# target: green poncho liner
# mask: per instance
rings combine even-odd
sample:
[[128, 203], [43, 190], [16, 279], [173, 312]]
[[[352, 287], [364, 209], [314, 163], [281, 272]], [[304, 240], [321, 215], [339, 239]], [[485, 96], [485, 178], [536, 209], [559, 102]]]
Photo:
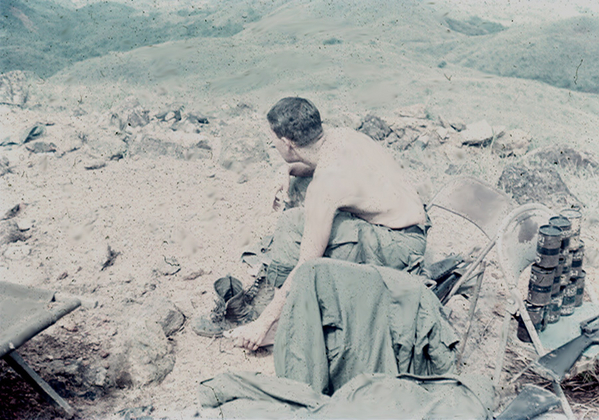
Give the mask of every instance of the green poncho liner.
[[442, 311], [442, 306], [434, 294], [424, 285], [422, 277], [392, 268], [358, 264], [326, 258], [311, 260], [299, 267], [280, 319], [274, 346], [276, 375], [309, 384], [316, 391], [330, 395], [354, 377], [363, 373], [382, 373], [394, 376], [403, 373], [422, 375], [443, 375], [455, 372], [455, 345], [458, 340]]
[[277, 377], [242, 372], [222, 374], [200, 384], [200, 402], [204, 408], [219, 407], [214, 417], [303, 418], [491, 418], [493, 391], [490, 381], [483, 377], [454, 377], [456, 336], [444, 316], [442, 307], [435, 295], [424, 285], [422, 277], [392, 268], [352, 263], [328, 258], [322, 258], [307, 262], [298, 268], [280, 320], [275, 340], [274, 358]]
[[420, 377], [406, 374], [396, 376], [380, 374], [362, 374], [355, 377], [330, 397], [316, 392], [306, 384], [283, 378], [272, 377], [250, 372], [224, 373], [200, 383], [200, 403], [204, 409], [218, 408], [214, 411], [201, 413], [216, 418], [363, 418], [424, 419], [492, 419], [493, 389], [490, 380], [479, 376]]

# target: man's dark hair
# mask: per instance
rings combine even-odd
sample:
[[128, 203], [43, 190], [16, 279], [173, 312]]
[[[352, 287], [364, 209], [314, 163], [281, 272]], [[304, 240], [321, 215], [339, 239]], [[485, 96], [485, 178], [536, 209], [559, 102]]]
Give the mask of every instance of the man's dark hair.
[[284, 137], [295, 143], [298, 147], [304, 147], [316, 141], [322, 135], [323, 131], [320, 113], [313, 103], [308, 100], [297, 97], [287, 97], [278, 101], [267, 114], [267, 118], [274, 133], [280, 138]]

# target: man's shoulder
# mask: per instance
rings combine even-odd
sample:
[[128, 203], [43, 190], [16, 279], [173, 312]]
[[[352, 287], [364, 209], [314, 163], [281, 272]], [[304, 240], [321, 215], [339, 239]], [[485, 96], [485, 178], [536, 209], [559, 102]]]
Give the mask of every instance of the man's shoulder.
[[333, 128], [328, 128], [326, 131], [328, 135], [334, 138], [362, 137], [364, 134], [357, 131], [356, 130], [349, 127], [335, 127]]

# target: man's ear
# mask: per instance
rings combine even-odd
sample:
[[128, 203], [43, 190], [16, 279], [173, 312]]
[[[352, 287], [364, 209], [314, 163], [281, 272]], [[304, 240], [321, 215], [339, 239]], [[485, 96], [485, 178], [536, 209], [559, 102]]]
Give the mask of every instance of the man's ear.
[[281, 140], [289, 150], [295, 150], [295, 143], [292, 141], [285, 137], [280, 137]]

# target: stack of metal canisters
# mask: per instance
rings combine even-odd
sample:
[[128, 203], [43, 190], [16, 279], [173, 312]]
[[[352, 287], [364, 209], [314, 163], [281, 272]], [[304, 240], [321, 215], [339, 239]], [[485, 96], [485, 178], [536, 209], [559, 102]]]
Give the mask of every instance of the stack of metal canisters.
[[582, 305], [582, 300], [584, 289], [585, 278], [586, 274], [582, 267], [584, 252], [584, 243], [580, 240], [581, 220], [581, 212], [576, 208], [562, 210], [559, 217], [567, 218], [571, 225], [569, 232], [568, 251], [565, 255], [564, 272], [568, 265], [567, 275], [562, 274], [561, 278], [560, 287], [562, 295], [562, 303], [560, 311], [560, 316], [567, 316], [572, 315], [575, 307]]
[[[540, 226], [538, 233], [537, 252], [536, 260], [531, 269], [526, 307], [533, 324], [538, 331], [543, 331], [547, 325], [558, 322], [561, 316], [569, 316], [574, 312], [574, 308], [582, 305], [582, 299], [586, 274], [582, 267], [584, 252], [584, 244], [580, 237], [581, 214], [578, 208], [564, 209], [559, 216], [552, 217], [547, 225]], [[518, 337], [523, 341], [531, 341], [523, 322], [519, 322]]]
[[528, 295], [526, 305], [527, 310], [536, 329], [540, 331], [544, 330], [547, 324], [552, 318], [553, 311], [551, 309], [554, 299], [559, 293], [559, 282], [560, 278], [557, 274], [559, 266], [563, 239], [563, 232], [560, 227], [549, 224], [540, 227], [538, 232], [537, 253], [536, 260], [531, 269], [531, 273], [528, 288]]

